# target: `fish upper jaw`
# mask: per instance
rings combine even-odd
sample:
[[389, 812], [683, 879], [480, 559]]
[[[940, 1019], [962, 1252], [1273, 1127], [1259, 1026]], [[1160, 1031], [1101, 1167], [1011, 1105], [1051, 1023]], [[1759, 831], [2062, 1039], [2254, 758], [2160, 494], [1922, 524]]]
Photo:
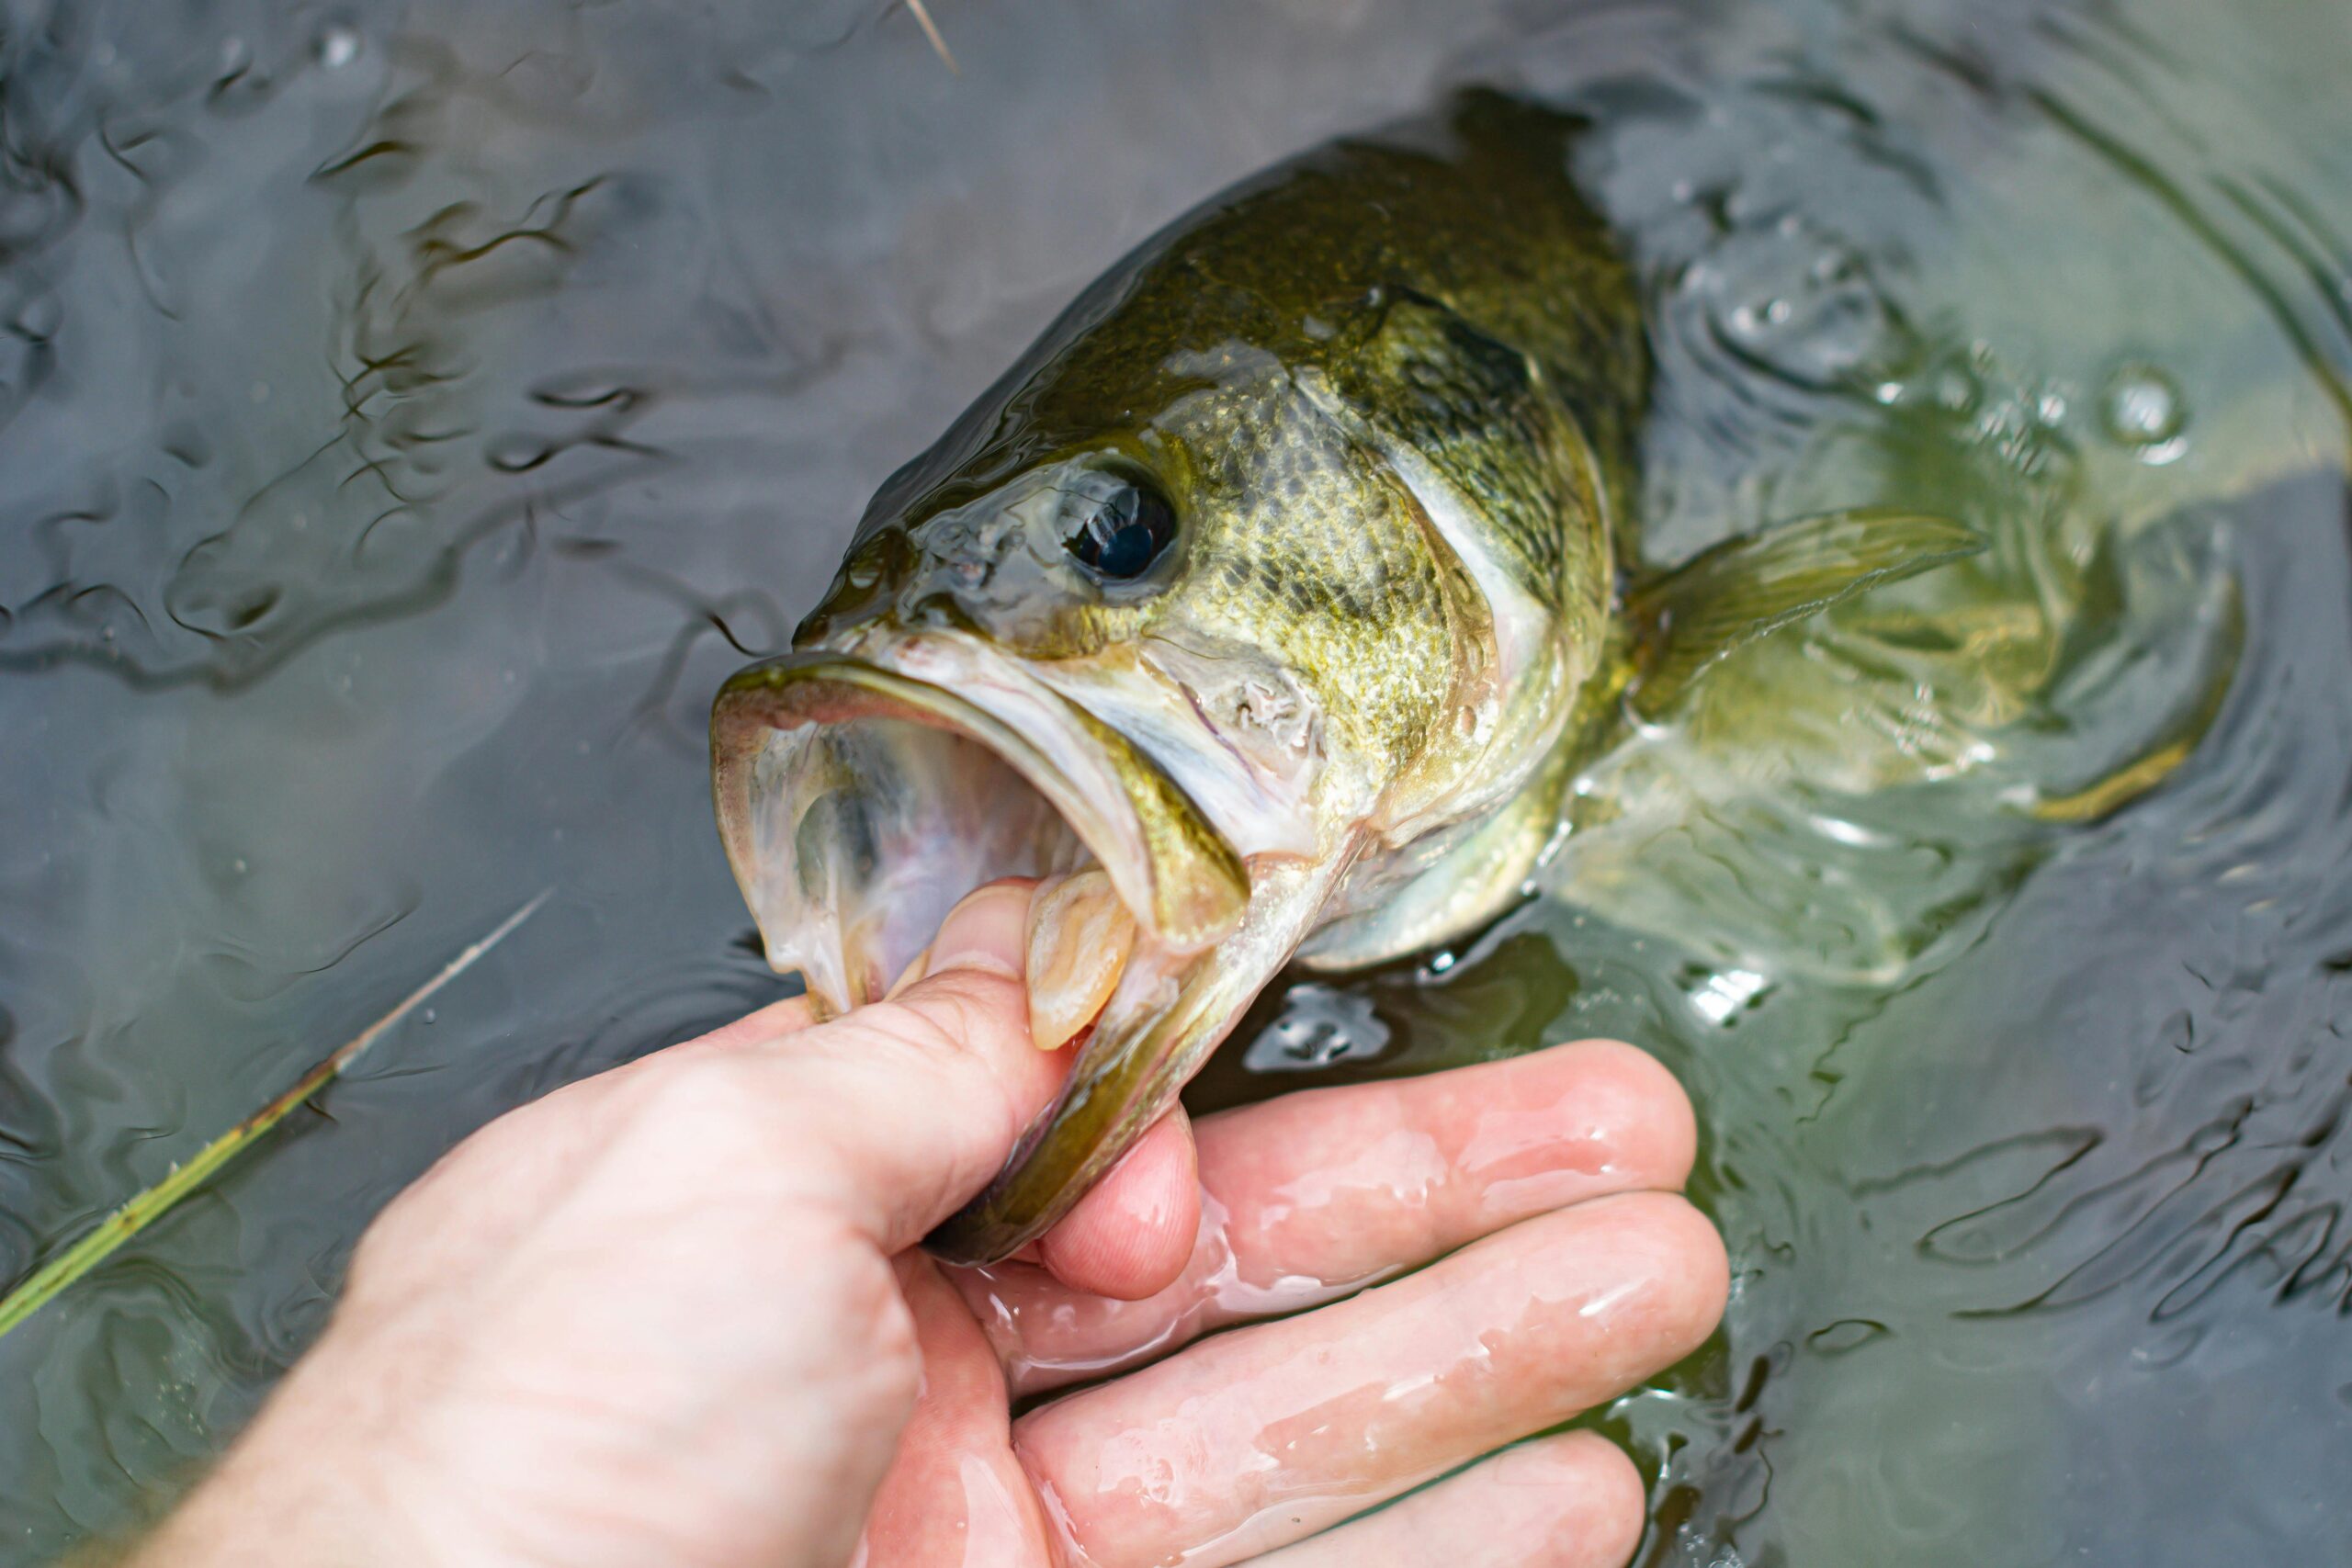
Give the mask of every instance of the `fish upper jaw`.
[[962, 632], [867, 626], [835, 649], [806, 649], [757, 664], [729, 680], [713, 705], [713, 794], [728, 857], [777, 970], [798, 970], [821, 1003], [839, 1011], [880, 996], [964, 893], [998, 876], [1046, 874], [1098, 860], [1153, 949], [1172, 958], [1200, 953], [1232, 932], [1250, 902], [1250, 877], [1240, 855], [1172, 778], [1115, 728], [1045, 684], [1020, 660]]

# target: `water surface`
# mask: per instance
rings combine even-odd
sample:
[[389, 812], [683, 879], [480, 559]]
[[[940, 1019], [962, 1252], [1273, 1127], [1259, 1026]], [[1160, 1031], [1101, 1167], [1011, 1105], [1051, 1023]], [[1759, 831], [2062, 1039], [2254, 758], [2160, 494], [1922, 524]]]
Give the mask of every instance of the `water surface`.
[[1600, 915], [1538, 898], [1458, 954], [1267, 998], [1194, 1095], [1211, 1106], [1336, 1076], [1418, 1070], [1600, 1032], [1645, 1043], [1691, 1085], [1706, 1132], [1698, 1193], [1728, 1234], [1737, 1282], [1726, 1329], [1702, 1357], [1604, 1414], [1654, 1475], [1653, 1564], [2172, 1563], [2325, 1559], [2352, 1529], [2352, 1238], [2346, 1232], [2352, 899], [2352, 599], [2345, 468], [2352, 351], [2352, 34], [2322, 5], [2092, 4], [1244, 4], [936, 6], [961, 71], [950, 74], [904, 11], [876, 5], [54, 4], [0, 28], [0, 1275], [187, 1156], [540, 887], [548, 907], [255, 1158], [0, 1346], [0, 1562], [37, 1563], [168, 1498], [314, 1334], [365, 1219], [454, 1139], [503, 1108], [776, 996], [709, 826], [704, 728], [710, 692], [813, 604], [869, 491], [973, 398], [1069, 296], [1165, 217], [1290, 151], [1487, 79], [1583, 104], [1585, 174], [1641, 259], [1663, 380], [1646, 450], [1645, 546], [1662, 558], [1771, 519], [1871, 501], [1937, 506], [2034, 547], [2081, 615], [1988, 628], [1984, 669], [2036, 659], [2065, 673], [2016, 744], [2034, 768], [2123, 756], [2184, 704], [2235, 580], [2245, 642], [2205, 741], [2154, 794], [2085, 827], [2028, 825], [1985, 791], [1707, 814], [1652, 849]]

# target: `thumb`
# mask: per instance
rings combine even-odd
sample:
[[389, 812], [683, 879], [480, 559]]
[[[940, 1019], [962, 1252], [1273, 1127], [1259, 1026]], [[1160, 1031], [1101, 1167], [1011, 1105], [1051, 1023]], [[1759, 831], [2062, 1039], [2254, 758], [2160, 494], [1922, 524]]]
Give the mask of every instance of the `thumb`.
[[924, 977], [893, 997], [824, 1023], [736, 1048], [754, 1092], [775, 1102], [781, 1149], [818, 1196], [887, 1255], [909, 1247], [982, 1189], [1003, 1165], [1022, 1130], [1050, 1102], [1065, 1069], [1064, 1053], [1040, 1052], [1031, 1040], [1023, 976], [1030, 883], [1010, 880], [980, 888], [956, 907], [936, 934]]

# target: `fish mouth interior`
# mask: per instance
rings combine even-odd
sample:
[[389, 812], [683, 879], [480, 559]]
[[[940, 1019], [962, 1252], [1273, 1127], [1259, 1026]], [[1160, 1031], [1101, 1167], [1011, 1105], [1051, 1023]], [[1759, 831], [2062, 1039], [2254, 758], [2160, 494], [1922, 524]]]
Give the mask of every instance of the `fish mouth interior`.
[[1238, 919], [1248, 888], [1224, 886], [1216, 854], [1189, 855], [1150, 822], [1154, 787], [1174, 790], [1156, 771], [1136, 775], [1136, 761], [1055, 699], [1005, 716], [952, 689], [843, 655], [794, 655], [747, 670], [728, 683], [713, 711], [714, 789], [726, 851], [776, 970], [798, 970], [823, 1008], [835, 1012], [877, 998], [923, 950], [956, 903], [975, 888], [1005, 877], [1040, 877], [1101, 863], [1146, 938], [1176, 953], [1199, 948]]

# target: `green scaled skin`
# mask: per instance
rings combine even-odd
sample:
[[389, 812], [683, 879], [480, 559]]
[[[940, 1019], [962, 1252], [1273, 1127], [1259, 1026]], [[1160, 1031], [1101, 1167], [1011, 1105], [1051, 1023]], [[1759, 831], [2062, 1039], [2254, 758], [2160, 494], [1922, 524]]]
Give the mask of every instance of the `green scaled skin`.
[[1748, 555], [1713, 551], [1694, 576], [1620, 599], [1617, 563], [1634, 558], [1627, 506], [1649, 377], [1633, 276], [1567, 174], [1575, 122], [1488, 94], [1468, 94], [1437, 122], [1336, 143], [1271, 170], [1166, 228], [1086, 292], [939, 443], [882, 487], [828, 596], [785, 655], [731, 680], [714, 709], [714, 785], [728, 852], [779, 969], [800, 969], [821, 1008], [843, 1010], [880, 996], [960, 896], [989, 878], [1102, 864], [1141, 929], [1136, 959], [1078, 1053], [1062, 1100], [1029, 1132], [998, 1181], [929, 1243], [955, 1262], [994, 1262], [1042, 1234], [1159, 1117], [1263, 986], [1292, 958], [1339, 968], [1392, 958], [1473, 931], [1514, 898], [1555, 836], [1574, 765], [1650, 712], [1701, 678], [1724, 652], [1849, 595], [1973, 549], [1966, 531], [1930, 519], [1849, 514], [1775, 532]]

